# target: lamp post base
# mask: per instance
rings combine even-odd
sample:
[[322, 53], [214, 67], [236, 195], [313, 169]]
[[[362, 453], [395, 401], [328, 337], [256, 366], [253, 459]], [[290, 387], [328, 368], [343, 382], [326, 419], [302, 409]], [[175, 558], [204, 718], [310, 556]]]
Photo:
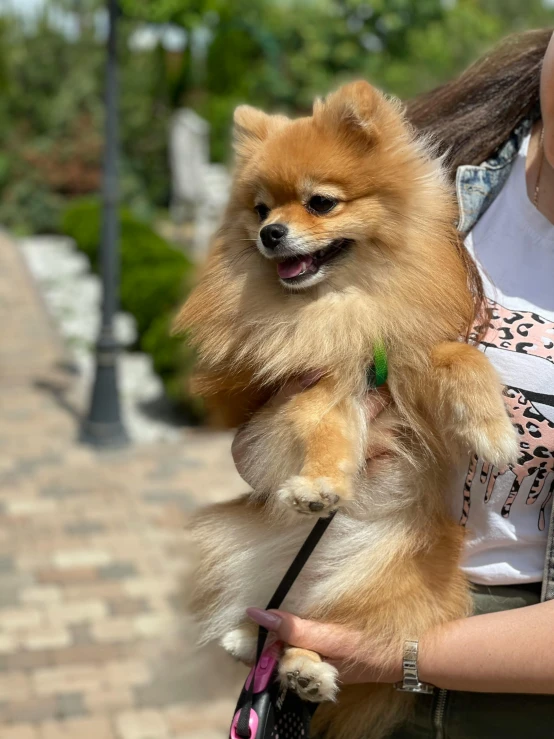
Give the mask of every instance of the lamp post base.
[[113, 424], [98, 422], [92, 422], [89, 420], [85, 420], [82, 425], [79, 436], [80, 442], [97, 448], [106, 450], [111, 449], [115, 450], [123, 448], [129, 445], [130, 441], [121, 423], [117, 424]]
[[98, 346], [96, 370], [89, 412], [82, 425], [79, 438], [81, 442], [100, 448], [120, 448], [129, 444], [129, 438], [126, 432], [121, 419], [119, 396], [117, 384], [116, 357], [115, 346]]

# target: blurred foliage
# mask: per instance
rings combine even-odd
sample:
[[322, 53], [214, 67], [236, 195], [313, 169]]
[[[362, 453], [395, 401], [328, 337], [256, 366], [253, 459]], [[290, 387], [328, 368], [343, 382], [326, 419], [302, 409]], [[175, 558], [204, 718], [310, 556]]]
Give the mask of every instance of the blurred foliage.
[[[19, 232], [56, 231], [64, 199], [99, 191], [103, 140], [103, 79], [105, 56], [103, 45], [98, 43], [91, 23], [82, 23], [79, 43], [73, 42], [49, 24], [45, 15], [31, 34], [15, 20], [0, 25], [0, 86], [0, 129], [3, 133], [3, 159], [0, 163], [0, 223]], [[153, 63], [150, 55], [134, 54], [122, 42], [121, 89], [123, 155], [121, 165], [121, 188], [123, 200], [143, 216], [151, 215], [157, 205], [166, 203], [168, 198], [167, 152], [166, 134], [170, 107], [159, 98], [159, 66]], [[27, 196], [36, 188], [37, 203]], [[132, 30], [123, 26], [124, 35]]]
[[[554, 11], [537, 0], [396, 0], [169, 0], [120, 0], [122, 19], [120, 25], [120, 85], [122, 160], [122, 194], [125, 204], [146, 219], [169, 202], [167, 134], [172, 113], [177, 107], [190, 106], [211, 123], [212, 159], [226, 162], [233, 107], [243, 102], [293, 114], [309, 111], [313, 98], [351, 77], [363, 77], [402, 97], [414, 95], [448, 79], [505, 34], [533, 26], [554, 24]], [[34, 27], [7, 16], [0, 21], [0, 128], [4, 137], [0, 167], [0, 221], [12, 229], [34, 231], [54, 228], [64, 198], [96, 192], [100, 183], [102, 145], [104, 48], [97, 31], [103, 0], [50, 0], [49, 8], [72, 13], [78, 32], [63, 32], [45, 11]], [[186, 43], [181, 51], [167, 51], [160, 44], [140, 50], [128, 41], [148, 22], [178, 24], [184, 31]], [[36, 203], [29, 195], [36, 188]]]
[[208, 30], [211, 38], [204, 55], [196, 61], [196, 73], [191, 73], [191, 49], [182, 54], [181, 101], [193, 107], [212, 124], [212, 154], [217, 161], [225, 161], [228, 151], [228, 137], [233, 107], [244, 101], [270, 109], [293, 113], [309, 111], [313, 99], [348, 78], [363, 77], [401, 97], [413, 96], [445, 81], [457, 73], [504, 35], [527, 28], [554, 25], [554, 11], [539, 0], [450, 0], [269, 0], [144, 0], [120, 0], [123, 10], [129, 17], [144, 18], [158, 22], [170, 21], [184, 27], [192, 40], [198, 26]]
[[[234, 106], [243, 102], [293, 115], [309, 112], [313, 98], [349, 79], [362, 77], [401, 97], [410, 97], [448, 80], [506, 34], [527, 28], [554, 25], [554, 9], [534, 0], [355, 0], [119, 0], [122, 12], [120, 24], [120, 134], [122, 149], [120, 188], [122, 199], [122, 306], [137, 318], [140, 348], [153, 355], [155, 366], [173, 397], [187, 396], [178, 373], [187, 378], [192, 359], [179, 341], [169, 338], [170, 314], [181, 301], [192, 268], [185, 258], [156, 236], [146, 222], [169, 202], [168, 134], [172, 113], [179, 107], [191, 107], [210, 122], [212, 160], [226, 162], [229, 156], [229, 134]], [[61, 216], [71, 199], [97, 193], [100, 184], [103, 137], [103, 82], [105, 55], [99, 12], [105, 0], [49, 0], [49, 8], [68, 13], [75, 23], [72, 34], [55, 23], [46, 11], [34, 26], [7, 16], [0, 18], [0, 128], [3, 138], [0, 154], [0, 224], [22, 233], [61, 230], [73, 236], [96, 266], [99, 238], [99, 212], [96, 200], [78, 201]], [[151, 47], [136, 44], [136, 33], [152, 24], [174, 23], [184, 31], [184, 48], [167, 50], [159, 40]]]
[[[178, 401], [187, 412], [190, 420], [197, 420], [199, 409], [197, 402], [191, 398], [187, 390], [187, 380], [193, 361], [192, 353], [182, 340], [174, 338], [170, 335], [173, 316], [192, 282], [193, 266], [191, 262], [162, 238], [146, 223], [136, 218], [129, 209], [123, 207], [120, 211], [120, 244], [121, 266], [120, 300], [122, 308], [134, 316], [138, 333], [137, 348], [150, 354], [156, 371], [163, 380], [169, 396]], [[85, 198], [74, 201], [66, 210], [61, 220], [61, 231], [76, 241], [77, 245], [89, 258], [94, 271], [99, 271], [99, 251], [101, 220], [100, 201], [96, 198]]]

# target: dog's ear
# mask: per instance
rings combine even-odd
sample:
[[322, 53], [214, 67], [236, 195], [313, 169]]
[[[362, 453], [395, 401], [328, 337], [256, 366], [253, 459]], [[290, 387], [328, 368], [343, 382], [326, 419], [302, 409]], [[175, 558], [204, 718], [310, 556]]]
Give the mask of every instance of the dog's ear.
[[260, 143], [264, 141], [272, 129], [281, 125], [288, 120], [285, 116], [277, 115], [269, 115], [260, 110], [247, 105], [241, 105], [234, 110], [234, 132], [233, 143], [236, 154], [240, 158], [245, 158], [251, 155]]
[[319, 99], [314, 102], [313, 115], [315, 121], [339, 131], [344, 135], [368, 146], [372, 146], [377, 143], [379, 135], [378, 119], [381, 108], [382, 95], [366, 81], [357, 81], [343, 86], [323, 100]]

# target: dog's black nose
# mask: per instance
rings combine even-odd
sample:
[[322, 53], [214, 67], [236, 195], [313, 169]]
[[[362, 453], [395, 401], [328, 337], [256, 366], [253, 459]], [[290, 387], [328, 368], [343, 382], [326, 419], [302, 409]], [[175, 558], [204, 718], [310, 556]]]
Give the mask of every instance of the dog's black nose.
[[263, 227], [260, 232], [260, 237], [264, 246], [269, 249], [275, 249], [280, 243], [283, 238], [287, 233], [288, 229], [285, 225], [277, 223], [278, 224], [269, 224]]

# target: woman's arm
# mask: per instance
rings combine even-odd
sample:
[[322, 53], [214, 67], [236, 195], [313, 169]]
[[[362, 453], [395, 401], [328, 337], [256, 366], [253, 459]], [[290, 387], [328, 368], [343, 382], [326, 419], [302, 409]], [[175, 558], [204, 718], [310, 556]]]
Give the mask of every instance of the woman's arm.
[[476, 616], [449, 623], [424, 635], [420, 642], [419, 671], [420, 679], [443, 688], [479, 692], [532, 693], [554, 694], [554, 600], [543, 603], [501, 612]]
[[[441, 688], [478, 692], [531, 693], [554, 694], [554, 600], [544, 603], [512, 610], [466, 618], [437, 627], [420, 637], [419, 661], [419, 679]], [[401, 654], [394, 660], [386, 659], [373, 652], [360, 633], [339, 626], [309, 621], [282, 611], [268, 611], [252, 608], [247, 611], [251, 619], [277, 634], [279, 639], [291, 645], [316, 651], [339, 669], [341, 681], [345, 683], [384, 682], [394, 683], [402, 679]], [[362, 654], [364, 659], [352, 666], [351, 659], [359, 660]]]

